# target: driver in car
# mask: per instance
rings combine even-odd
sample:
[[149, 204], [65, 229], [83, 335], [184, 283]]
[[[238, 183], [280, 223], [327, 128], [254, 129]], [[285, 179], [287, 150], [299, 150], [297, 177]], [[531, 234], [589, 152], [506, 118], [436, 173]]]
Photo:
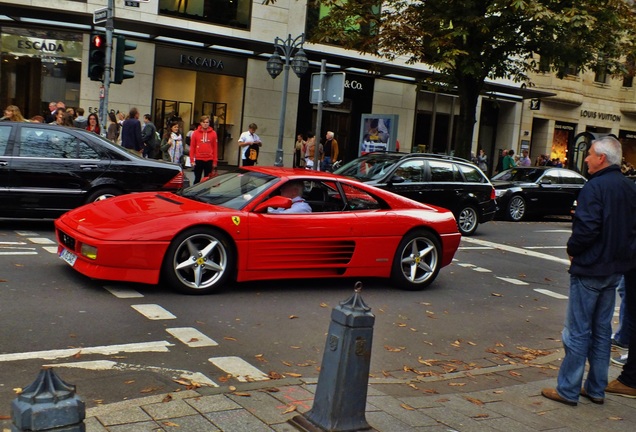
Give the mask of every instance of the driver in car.
[[312, 212], [310, 205], [301, 197], [304, 189], [304, 185], [302, 181], [290, 181], [283, 185], [280, 190], [280, 195], [291, 199], [292, 203], [291, 208], [278, 208], [268, 207], [268, 213], [308, 213]]

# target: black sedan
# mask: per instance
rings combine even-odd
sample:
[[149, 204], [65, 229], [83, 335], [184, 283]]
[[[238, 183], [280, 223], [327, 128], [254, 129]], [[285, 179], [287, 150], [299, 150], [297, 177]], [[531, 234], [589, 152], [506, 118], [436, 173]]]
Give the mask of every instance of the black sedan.
[[84, 204], [109, 197], [132, 192], [170, 190], [175, 191], [183, 187], [184, 177], [182, 170], [179, 166], [161, 161], [144, 159], [109, 141], [96, 134], [80, 129], [38, 123], [20, 122], [0, 122], [0, 211], [0, 217], [55, 218], [67, 211]]
[[451, 210], [457, 221], [459, 231], [463, 235], [472, 235], [480, 224], [492, 220], [496, 211], [495, 192], [491, 183], [478, 167], [464, 159], [442, 155], [418, 153], [409, 154], [390, 152], [373, 152], [351, 161], [334, 172], [369, 184], [426, 204], [431, 204]]
[[586, 181], [585, 177], [574, 171], [565, 168], [547, 167], [516, 167], [497, 174], [491, 180], [496, 192], [499, 211], [498, 216], [514, 221], [520, 221], [528, 216], [570, 215], [572, 207]]

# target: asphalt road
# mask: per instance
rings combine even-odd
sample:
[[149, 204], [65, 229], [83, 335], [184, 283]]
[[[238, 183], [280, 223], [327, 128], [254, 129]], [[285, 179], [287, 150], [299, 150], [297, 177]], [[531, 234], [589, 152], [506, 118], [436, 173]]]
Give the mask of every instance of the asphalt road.
[[[0, 221], [0, 415], [8, 415], [15, 388], [24, 388], [33, 381], [42, 365], [53, 365], [62, 379], [77, 386], [77, 391], [90, 406], [200, 385], [225, 386], [242, 381], [264, 380], [286, 376], [318, 377], [332, 309], [353, 294], [354, 280], [276, 281], [231, 285], [221, 293], [205, 296], [188, 296], [172, 292], [165, 287], [90, 280], [76, 273], [56, 256], [52, 223]], [[568, 220], [524, 222], [493, 222], [481, 225], [475, 236], [464, 239], [453, 263], [441, 271], [435, 283], [423, 292], [407, 292], [391, 288], [385, 280], [363, 280], [362, 297], [375, 316], [372, 342], [371, 375], [378, 378], [401, 379], [462, 370], [467, 372], [545, 355], [558, 349], [568, 293], [567, 259], [564, 247], [572, 225]]]

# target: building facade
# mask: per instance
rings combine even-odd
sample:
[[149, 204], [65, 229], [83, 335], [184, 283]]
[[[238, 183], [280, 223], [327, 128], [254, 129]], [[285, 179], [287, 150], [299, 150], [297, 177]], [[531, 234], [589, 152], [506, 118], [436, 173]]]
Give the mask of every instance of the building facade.
[[[263, 165], [274, 164], [278, 136], [283, 78], [271, 79], [265, 64], [273, 52], [275, 39], [304, 34], [315, 18], [315, 12], [303, 1], [278, 1], [272, 6], [249, 0], [114, 0], [114, 33], [136, 42], [135, 63], [126, 68], [135, 72], [135, 77], [109, 87], [108, 110], [127, 113], [131, 107], [137, 107], [142, 114], [150, 113], [156, 125], [162, 130], [168, 118], [181, 117], [185, 131], [204, 114], [212, 116], [220, 141], [220, 158], [229, 165], [237, 165], [240, 158], [236, 141], [249, 123], [256, 123], [264, 144], [258, 162]], [[284, 165], [290, 167], [296, 134], [314, 130], [323, 140], [327, 130], [333, 131], [340, 144], [342, 158], [349, 161], [359, 154], [363, 131], [362, 117], [369, 114], [394, 116], [393, 128], [401, 151], [424, 151], [452, 154], [459, 110], [457, 95], [423, 91], [416, 83], [432, 73], [425, 65], [408, 65], [403, 61], [390, 62], [337, 47], [306, 42], [303, 46], [311, 65], [301, 78], [290, 72], [283, 139]], [[105, 31], [104, 24], [93, 24], [93, 13], [108, 6], [108, 0], [26, 0], [18, 4], [11, 0], [0, 0], [0, 105], [19, 105], [26, 117], [45, 114], [50, 101], [64, 101], [67, 106], [82, 107], [89, 113], [99, 111], [102, 84], [87, 77], [90, 33]], [[528, 115], [528, 98], [537, 98], [546, 94], [506, 82], [491, 82], [480, 100], [472, 150], [483, 148], [493, 161], [499, 148], [519, 148], [527, 139], [523, 134], [529, 130], [533, 151], [544, 151], [554, 133], [543, 133], [539, 118], [535, 128], [533, 117]], [[312, 73], [319, 73], [321, 60], [327, 60], [327, 72], [346, 72], [344, 102], [324, 106], [320, 130], [316, 130], [317, 105], [310, 103]], [[553, 122], [573, 123], [572, 117], [543, 112], [549, 130]], [[544, 111], [550, 106], [546, 99], [541, 100]], [[609, 111], [591, 106], [585, 110]], [[596, 119], [595, 125], [606, 121]]]

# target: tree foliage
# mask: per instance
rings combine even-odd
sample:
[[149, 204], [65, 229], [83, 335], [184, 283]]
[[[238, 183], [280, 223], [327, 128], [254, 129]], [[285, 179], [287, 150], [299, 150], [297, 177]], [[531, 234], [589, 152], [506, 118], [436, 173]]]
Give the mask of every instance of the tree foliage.
[[[587, 69], [604, 68], [610, 75], [625, 72], [624, 57], [633, 51], [635, 28], [634, 13], [631, 2], [624, 0], [417, 0], [313, 0], [315, 4], [329, 8], [329, 14], [321, 20], [312, 42], [336, 44], [391, 60], [401, 58], [414, 65], [426, 64], [437, 72], [432, 80], [438, 85], [445, 85], [458, 92], [460, 99], [459, 135], [455, 145], [456, 153], [462, 156], [469, 156], [478, 98], [486, 80], [502, 78], [529, 83], [529, 73], [549, 69], [562, 78], [572, 66], [582, 72]], [[276, 0], [264, 0], [268, 4]]]

